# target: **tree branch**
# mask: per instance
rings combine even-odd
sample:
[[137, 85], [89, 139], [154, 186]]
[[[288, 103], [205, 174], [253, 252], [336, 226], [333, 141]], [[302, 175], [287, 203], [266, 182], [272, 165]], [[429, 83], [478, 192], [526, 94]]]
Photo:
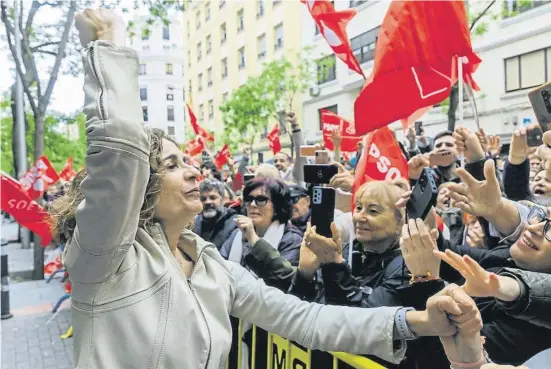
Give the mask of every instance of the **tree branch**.
[[58, 77], [59, 72], [62, 61], [65, 55], [65, 49], [67, 42], [69, 38], [69, 34], [73, 23], [77, 5], [75, 1], [71, 1], [70, 6], [68, 10], [66, 21], [64, 25], [63, 35], [59, 43], [58, 51], [50, 77], [47, 87], [43, 96], [40, 98], [39, 103], [42, 112], [45, 112], [48, 104], [55, 84]]
[[32, 2], [31, 10], [30, 8], [29, 12], [25, 26], [25, 30], [27, 33], [31, 29], [34, 19], [35, 16], [37, 12], [42, 5], [37, 1], [36, 0]]
[[23, 82], [22, 84], [34, 114], [35, 113], [38, 112], [37, 106], [35, 101], [30, 90], [29, 86], [26, 82], [26, 77], [21, 67], [21, 62], [17, 57], [15, 47], [11, 40], [11, 35], [9, 31], [10, 25], [6, 10], [7, 7], [5, 2], [3, 0], [1, 3], [1, 17], [2, 21], [5, 25], [7, 32], [8, 43], [12, 56], [14, 59], [17, 73]]
[[33, 53], [46, 54], [51, 55], [57, 57], [58, 53], [52, 51], [42, 50], [38, 50]]
[[473, 21], [470, 26], [470, 31], [472, 31], [477, 22], [484, 16], [487, 12], [496, 2], [496, 0], [493, 0]]
[[59, 45], [60, 42], [58, 41], [56, 42], [47, 42], [30, 48], [31, 51], [34, 52], [43, 47], [54, 45]]

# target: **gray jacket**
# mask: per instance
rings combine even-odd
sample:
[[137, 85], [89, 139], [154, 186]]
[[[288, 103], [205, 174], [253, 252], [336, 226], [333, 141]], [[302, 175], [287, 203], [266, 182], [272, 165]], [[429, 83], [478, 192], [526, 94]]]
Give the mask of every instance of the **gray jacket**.
[[78, 207], [76, 215], [77, 225], [74, 235], [64, 252], [64, 262], [73, 284], [72, 302], [74, 334], [74, 363], [80, 369], [129, 369], [134, 368], [215, 369], [223, 366], [229, 353], [231, 341], [230, 315], [240, 318], [314, 349], [373, 354], [391, 362], [399, 362], [404, 356], [405, 343], [401, 341], [400, 349], [394, 349], [392, 339], [396, 307], [371, 309], [325, 306], [305, 302], [267, 286], [260, 280], [255, 280], [242, 266], [224, 260], [213, 244], [206, 242], [190, 231], [182, 232], [180, 244], [196, 246], [198, 258], [192, 274], [187, 280], [169, 249], [165, 234], [160, 225], [155, 225], [147, 232], [137, 226], [149, 175], [149, 141], [142, 122], [138, 84], [138, 61], [136, 53], [131, 49], [115, 47], [109, 42], [97, 41], [90, 45], [84, 58], [85, 82], [85, 105], [87, 141], [87, 176], [81, 184], [85, 199]]

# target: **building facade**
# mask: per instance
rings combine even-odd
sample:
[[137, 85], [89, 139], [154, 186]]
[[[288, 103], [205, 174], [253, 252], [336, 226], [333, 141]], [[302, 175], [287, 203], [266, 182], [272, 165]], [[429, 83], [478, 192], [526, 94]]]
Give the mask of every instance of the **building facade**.
[[[485, 17], [481, 18], [481, 33], [473, 32], [473, 47], [483, 61], [474, 77], [481, 89], [475, 96], [480, 126], [489, 134], [499, 134], [504, 142], [508, 142], [512, 132], [524, 122], [536, 122], [527, 96], [529, 89], [551, 80], [551, 3], [547, 1], [520, 2], [516, 1], [502, 2], [498, 1], [490, 9]], [[333, 110], [345, 118], [354, 120], [354, 102], [363, 87], [363, 79], [338, 59], [332, 68], [328, 68], [318, 78], [318, 84], [304, 96], [303, 117], [308, 141], [321, 141], [319, 110], [323, 108]], [[389, 1], [359, 1], [336, 1], [335, 8], [355, 7], [358, 13], [347, 28], [352, 47], [366, 76], [372, 72], [378, 31], [388, 7]], [[307, 11], [302, 10], [302, 44], [311, 46], [317, 59], [333, 58], [330, 48], [317, 32], [315, 25]], [[432, 135], [447, 129], [447, 108], [445, 104], [433, 107], [422, 119], [427, 135]], [[471, 129], [476, 129], [473, 110], [466, 100], [464, 112], [464, 124]], [[471, 1], [469, 5], [471, 14], [478, 15], [489, 3]], [[399, 138], [403, 138], [400, 124], [396, 122], [390, 126], [396, 130]]]
[[182, 144], [185, 140], [185, 96], [183, 68], [184, 60], [184, 51], [181, 21], [179, 16], [171, 17], [169, 26], [158, 22], [152, 25], [147, 24], [147, 17], [135, 19], [133, 29], [134, 36], [130, 38], [130, 47], [134, 48], [138, 53], [140, 61], [139, 70], [139, 76], [140, 98], [142, 102], [142, 108], [145, 124], [151, 127], [163, 129], [166, 133], [174, 137]]
[[[213, 132], [219, 146], [224, 130], [222, 114], [219, 109], [223, 102], [231, 96], [232, 92], [245, 83], [249, 77], [258, 75], [261, 71], [263, 63], [283, 58], [292, 58], [300, 49], [300, 8], [304, 6], [299, 1], [265, 0], [261, 1], [239, 0], [214, 0], [210, 1], [195, 1], [183, 15], [185, 54], [184, 70], [187, 99], [191, 104], [200, 124], [205, 128]], [[267, 150], [267, 144], [260, 143], [255, 150], [262, 151]], [[294, 107], [300, 117], [301, 102], [297, 102]]]

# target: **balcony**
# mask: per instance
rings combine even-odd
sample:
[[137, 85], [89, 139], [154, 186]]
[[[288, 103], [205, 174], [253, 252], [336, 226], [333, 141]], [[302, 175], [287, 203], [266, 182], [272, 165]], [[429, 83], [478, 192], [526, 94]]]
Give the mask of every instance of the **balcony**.
[[511, 18], [530, 10], [540, 6], [545, 5], [551, 3], [547, 0], [532, 0], [534, 1], [526, 0], [517, 0], [510, 2], [503, 2], [502, 16], [504, 19]]

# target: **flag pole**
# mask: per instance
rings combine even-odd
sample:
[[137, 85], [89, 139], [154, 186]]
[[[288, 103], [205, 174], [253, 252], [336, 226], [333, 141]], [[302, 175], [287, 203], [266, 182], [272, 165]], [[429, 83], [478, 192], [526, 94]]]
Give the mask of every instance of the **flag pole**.
[[[464, 93], [463, 67], [463, 63], [467, 61], [465, 56], [461, 56], [457, 58], [458, 64], [458, 93], [459, 97], [458, 101], [459, 119], [459, 125], [464, 127], [464, 103], [463, 99]], [[463, 152], [460, 158], [461, 163], [461, 167], [464, 168], [465, 166], [465, 157]]]

